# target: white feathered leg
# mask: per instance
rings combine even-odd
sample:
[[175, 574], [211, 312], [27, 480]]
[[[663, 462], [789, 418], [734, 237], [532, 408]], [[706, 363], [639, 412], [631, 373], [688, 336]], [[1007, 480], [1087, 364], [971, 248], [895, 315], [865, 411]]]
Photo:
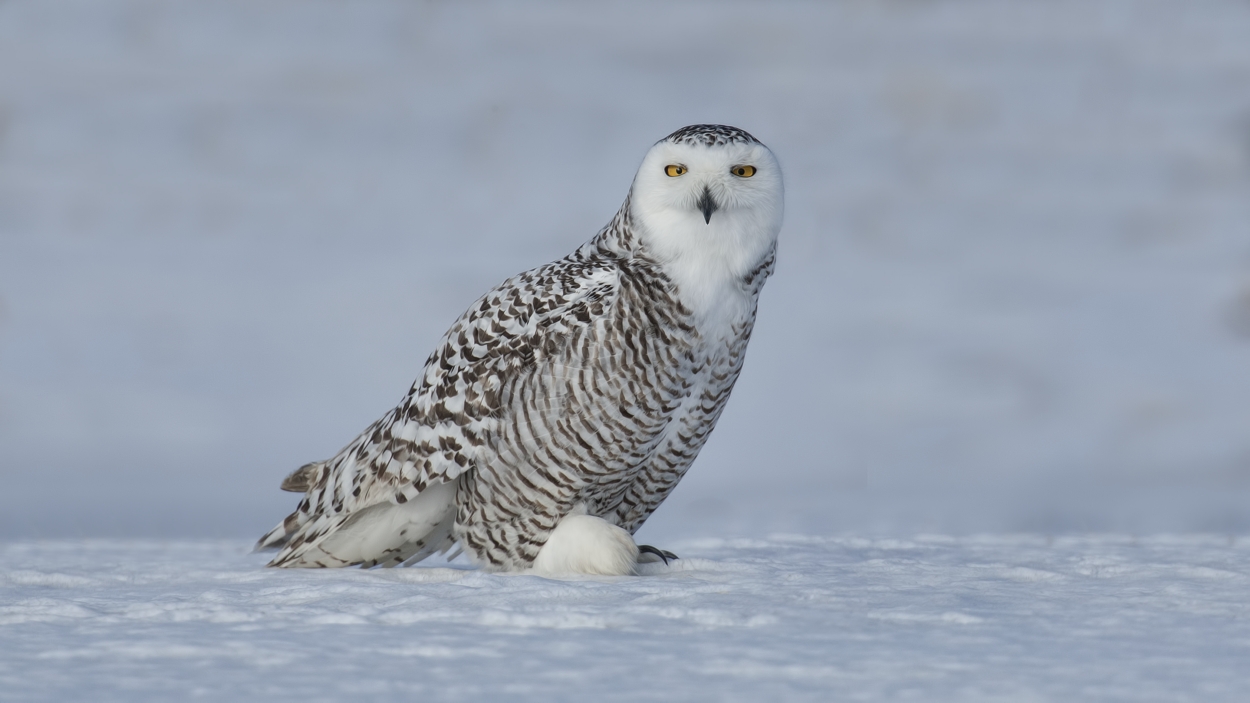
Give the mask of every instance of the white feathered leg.
[[632, 575], [639, 553], [639, 549], [628, 531], [603, 519], [586, 514], [583, 509], [565, 516], [550, 535], [533, 564], [533, 572], [544, 575], [575, 574], [600, 575]]

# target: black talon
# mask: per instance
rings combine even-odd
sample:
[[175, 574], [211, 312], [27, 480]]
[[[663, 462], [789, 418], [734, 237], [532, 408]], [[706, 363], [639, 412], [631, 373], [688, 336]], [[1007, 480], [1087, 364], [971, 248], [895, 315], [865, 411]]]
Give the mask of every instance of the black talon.
[[649, 545], [639, 545], [638, 548], [640, 554], [645, 553], [653, 554], [661, 558], [666, 565], [668, 564], [670, 559], [675, 560], [680, 559], [675, 554]]

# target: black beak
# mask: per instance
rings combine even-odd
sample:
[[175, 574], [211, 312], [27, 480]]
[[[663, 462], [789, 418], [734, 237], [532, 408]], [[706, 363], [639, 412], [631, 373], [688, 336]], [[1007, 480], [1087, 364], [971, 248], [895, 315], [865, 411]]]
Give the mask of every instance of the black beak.
[[719, 207], [712, 195], [709, 188], [705, 186], [704, 190], [697, 203], [698, 207], [704, 215], [706, 224], [710, 224], [710, 219], [712, 215]]

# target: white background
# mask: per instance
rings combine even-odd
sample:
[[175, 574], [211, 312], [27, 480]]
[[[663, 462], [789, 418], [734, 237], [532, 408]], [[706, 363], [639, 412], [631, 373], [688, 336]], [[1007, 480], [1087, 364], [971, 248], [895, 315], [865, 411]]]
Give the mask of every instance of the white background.
[[400, 398], [442, 332], [477, 295], [507, 276], [566, 254], [604, 225], [622, 200], [641, 156], [653, 142], [689, 122], [743, 126], [776, 150], [787, 173], [787, 215], [777, 273], [765, 289], [745, 372], [716, 433], [687, 478], [641, 534], [648, 539], [766, 533], [1246, 531], [1250, 517], [1250, 6], [1243, 2], [917, 2], [526, 4], [367, 2], [3, 2], [0, 19], [0, 537], [257, 537], [295, 504], [276, 485], [295, 466], [329, 456]]

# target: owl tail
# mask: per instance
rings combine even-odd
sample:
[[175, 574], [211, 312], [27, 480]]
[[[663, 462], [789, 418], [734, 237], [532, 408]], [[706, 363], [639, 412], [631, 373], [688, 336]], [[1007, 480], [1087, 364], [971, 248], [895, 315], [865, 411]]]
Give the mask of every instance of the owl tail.
[[[253, 552], [273, 550], [283, 547], [291, 537], [308, 520], [308, 516], [296, 510], [258, 541], [254, 548]], [[322, 469], [326, 468], [326, 462], [313, 462], [304, 465], [287, 476], [280, 485], [281, 490], [298, 493], [306, 493], [309, 489], [321, 476]]]
[[288, 529], [288, 524], [291, 523], [293, 518], [297, 518], [298, 513], [293, 513], [258, 540], [253, 550], [255, 552], [275, 550], [280, 548], [285, 545], [290, 538], [295, 529]]
[[306, 517], [298, 511], [260, 540], [258, 547], [263, 549], [269, 544], [283, 549], [268, 565], [276, 567], [294, 568], [395, 566], [414, 563], [436, 553], [445, 553], [454, 546], [455, 498], [458, 481], [429, 485], [414, 498], [402, 504], [386, 501], [344, 513]]

